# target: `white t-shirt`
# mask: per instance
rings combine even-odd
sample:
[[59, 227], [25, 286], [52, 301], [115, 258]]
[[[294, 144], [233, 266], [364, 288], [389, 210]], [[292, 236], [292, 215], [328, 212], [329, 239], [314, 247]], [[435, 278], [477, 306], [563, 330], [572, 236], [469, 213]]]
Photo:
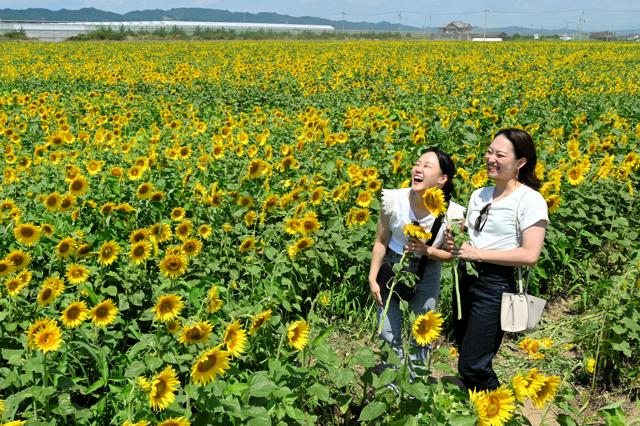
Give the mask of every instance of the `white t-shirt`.
[[[427, 231], [431, 229], [436, 218], [430, 214], [419, 220], [417, 220], [414, 213], [410, 206], [410, 194], [411, 188], [402, 188], [400, 189], [382, 189], [382, 210], [389, 218], [389, 223], [391, 231], [391, 236], [388, 247], [395, 252], [401, 254], [404, 252], [404, 247], [407, 243], [408, 239], [404, 234], [404, 226], [416, 220], [421, 227]], [[456, 217], [464, 217], [464, 207], [450, 200], [446, 216], [433, 243], [433, 247], [440, 248], [443, 244], [447, 218]]]
[[[496, 250], [509, 250], [520, 246], [521, 239], [516, 234], [516, 212], [518, 212], [520, 233], [526, 229], [541, 220], [549, 223], [547, 205], [542, 195], [538, 192], [523, 184], [506, 197], [496, 202], [492, 202], [494, 187], [484, 187], [473, 192], [470, 198], [466, 223], [472, 246], [476, 248]], [[481, 231], [476, 231], [474, 225], [481, 211], [489, 203], [491, 203], [485, 225]]]

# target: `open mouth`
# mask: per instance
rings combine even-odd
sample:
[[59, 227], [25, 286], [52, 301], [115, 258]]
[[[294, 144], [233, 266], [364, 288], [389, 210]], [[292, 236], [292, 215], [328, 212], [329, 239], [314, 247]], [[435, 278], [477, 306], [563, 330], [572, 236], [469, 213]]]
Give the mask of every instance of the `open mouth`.
[[415, 183], [419, 183], [423, 182], [423, 178], [420, 176], [413, 176], [413, 182]]

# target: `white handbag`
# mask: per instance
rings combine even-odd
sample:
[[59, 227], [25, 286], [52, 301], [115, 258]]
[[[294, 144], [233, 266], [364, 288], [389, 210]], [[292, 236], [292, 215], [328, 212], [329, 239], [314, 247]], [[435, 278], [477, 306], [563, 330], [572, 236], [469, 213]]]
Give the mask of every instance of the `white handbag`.
[[503, 293], [501, 304], [501, 327], [503, 331], [512, 332], [521, 332], [535, 329], [540, 320], [546, 301], [541, 298], [527, 294], [526, 291], [528, 287], [530, 275], [530, 270], [527, 277], [527, 286], [523, 289], [522, 283], [522, 270], [518, 266], [518, 293]]
[[[541, 298], [527, 294], [531, 272], [531, 269], [528, 270], [526, 286], [523, 290], [522, 268], [518, 266], [518, 293], [503, 293], [501, 303], [501, 327], [503, 331], [510, 332], [521, 332], [535, 329], [540, 320], [546, 301]], [[516, 234], [518, 239], [521, 240], [521, 235], [519, 223], [519, 201], [516, 210]]]

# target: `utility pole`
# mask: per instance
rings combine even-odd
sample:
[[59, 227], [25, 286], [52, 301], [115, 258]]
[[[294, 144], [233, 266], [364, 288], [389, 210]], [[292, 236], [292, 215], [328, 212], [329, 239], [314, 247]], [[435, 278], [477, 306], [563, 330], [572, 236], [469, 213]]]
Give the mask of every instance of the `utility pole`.
[[398, 19], [399, 17], [398, 26], [398, 33], [400, 36], [401, 30], [401, 19], [402, 21], [401, 11], [398, 11]]
[[430, 41], [431, 39], [431, 27], [432, 23], [431, 21], [432, 17], [430, 15], [429, 17], [429, 33], [428, 37]]
[[345, 13], [343, 10], [342, 15], [342, 31], [344, 34], [345, 30]]
[[582, 27], [584, 23], [584, 9], [582, 9], [582, 12], [581, 17], [578, 22], [578, 27], [579, 41], [581, 41], [582, 35]]
[[487, 15], [489, 11], [488, 9], [485, 9], [483, 10], [484, 14], [484, 26], [483, 37], [483, 41], [486, 41], [487, 20]]

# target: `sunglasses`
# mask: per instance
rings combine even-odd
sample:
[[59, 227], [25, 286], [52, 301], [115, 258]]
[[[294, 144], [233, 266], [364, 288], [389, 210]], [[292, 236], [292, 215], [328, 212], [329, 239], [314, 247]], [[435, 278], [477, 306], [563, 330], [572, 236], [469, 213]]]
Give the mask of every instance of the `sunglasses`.
[[476, 219], [474, 224], [474, 228], [476, 232], [481, 232], [484, 227], [487, 221], [488, 216], [491, 203], [487, 203], [480, 211], [479, 215]]

